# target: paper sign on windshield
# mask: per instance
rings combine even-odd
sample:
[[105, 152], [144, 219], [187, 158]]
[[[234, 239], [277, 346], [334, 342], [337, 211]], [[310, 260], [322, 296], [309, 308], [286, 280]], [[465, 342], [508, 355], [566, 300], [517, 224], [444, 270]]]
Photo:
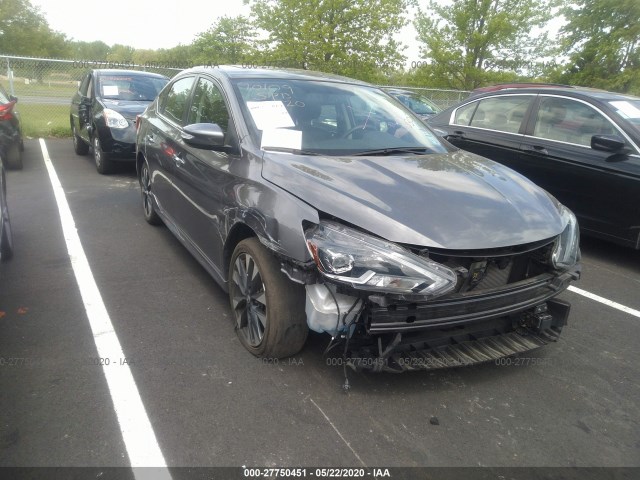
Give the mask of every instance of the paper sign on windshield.
[[300, 150], [302, 145], [302, 132], [300, 131], [285, 129], [274, 129], [272, 128], [263, 130], [261, 146], [262, 149], [275, 148], [282, 148]]
[[260, 102], [247, 102], [247, 106], [258, 129], [260, 130], [284, 128], [289, 127], [293, 127], [294, 123], [289, 114], [286, 108], [281, 101], [264, 101]]
[[105, 85], [101, 88], [103, 88], [103, 95], [106, 96], [117, 96], [119, 93], [118, 86], [116, 85]]

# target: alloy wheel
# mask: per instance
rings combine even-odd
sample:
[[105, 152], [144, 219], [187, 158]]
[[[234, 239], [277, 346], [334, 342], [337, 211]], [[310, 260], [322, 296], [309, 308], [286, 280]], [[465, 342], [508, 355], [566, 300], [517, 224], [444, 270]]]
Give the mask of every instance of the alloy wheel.
[[250, 346], [255, 347], [259, 346], [263, 339], [267, 324], [266, 292], [262, 276], [254, 259], [248, 254], [243, 252], [237, 257], [233, 266], [232, 281], [232, 305], [236, 321], [236, 328]]

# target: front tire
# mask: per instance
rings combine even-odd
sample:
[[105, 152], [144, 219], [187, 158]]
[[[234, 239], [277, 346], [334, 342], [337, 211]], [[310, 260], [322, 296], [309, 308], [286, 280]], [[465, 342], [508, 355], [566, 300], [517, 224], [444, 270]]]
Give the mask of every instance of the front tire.
[[300, 351], [306, 340], [308, 332], [304, 307], [305, 295], [304, 286], [292, 283], [281, 271], [278, 260], [260, 242], [256, 237], [242, 240], [236, 247], [232, 256], [229, 271], [229, 295], [236, 333], [244, 347], [254, 355], [261, 357], [280, 358], [291, 356]]
[[93, 156], [97, 171], [101, 174], [108, 174], [112, 172], [113, 168], [113, 162], [109, 158], [107, 153], [102, 150], [99, 138], [96, 132], [92, 140], [92, 144]]
[[155, 210], [155, 206], [151, 189], [152, 188], [149, 168], [146, 160], [144, 160], [140, 167], [140, 174], [139, 181], [141, 189], [143, 211], [145, 220], [152, 225], [159, 225], [163, 222]]
[[87, 154], [89, 150], [89, 146], [77, 133], [76, 127], [72, 124], [71, 128], [72, 130], [72, 136], [74, 151], [77, 155], [83, 156]]

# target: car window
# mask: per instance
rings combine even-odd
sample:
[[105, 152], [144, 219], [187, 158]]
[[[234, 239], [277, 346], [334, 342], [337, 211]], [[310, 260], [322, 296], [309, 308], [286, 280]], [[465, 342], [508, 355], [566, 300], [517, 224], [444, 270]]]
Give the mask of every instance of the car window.
[[91, 74], [87, 74], [83, 79], [80, 85], [79, 89], [79, 93], [84, 97], [88, 96], [87, 94], [90, 81], [91, 77]]
[[610, 101], [609, 104], [615, 109], [617, 114], [628, 124], [640, 132], [640, 100], [628, 99], [623, 100]]
[[362, 154], [373, 150], [407, 148], [423, 149], [427, 153], [445, 153], [446, 148], [425, 124], [382, 91], [374, 87], [329, 81], [310, 81], [306, 80], [257, 78], [253, 79], [240, 79], [233, 81], [235, 91], [251, 134], [258, 145], [280, 148], [300, 149], [330, 155]]
[[187, 121], [187, 124], [206, 123], [214, 123], [219, 125], [226, 134], [229, 121], [229, 113], [222, 94], [216, 85], [211, 81], [204, 78], [200, 78], [197, 83], [194, 91], [193, 98]]
[[459, 124], [511, 133], [518, 133], [525, 116], [527, 110], [534, 97], [522, 95], [509, 95], [486, 98], [463, 107], [456, 112], [457, 123]]
[[168, 80], [164, 78], [145, 75], [127, 74], [117, 74], [100, 75], [97, 77], [98, 83], [98, 91], [101, 98], [112, 100], [135, 101], [152, 101], [166, 84]]
[[424, 98], [417, 95], [402, 94], [398, 94], [394, 96], [406, 106], [414, 112], [420, 115], [434, 115], [439, 112], [437, 108], [428, 100]]
[[160, 113], [162, 114], [172, 121], [182, 126], [185, 115], [185, 111], [187, 107], [187, 103], [195, 78], [193, 77], [186, 77], [175, 82], [163, 97], [160, 107]]
[[537, 137], [582, 145], [591, 146], [591, 136], [601, 134], [614, 134], [618, 132], [613, 124], [602, 114], [589, 105], [572, 99], [545, 96], [541, 98], [536, 118], [533, 135]]

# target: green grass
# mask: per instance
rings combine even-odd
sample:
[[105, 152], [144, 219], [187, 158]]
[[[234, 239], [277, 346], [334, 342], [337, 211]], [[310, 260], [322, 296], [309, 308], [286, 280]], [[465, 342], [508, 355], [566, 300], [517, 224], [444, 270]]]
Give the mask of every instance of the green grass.
[[16, 109], [19, 113], [24, 137], [34, 138], [43, 137], [71, 137], [71, 132], [69, 118], [69, 106], [65, 105], [39, 104], [24, 104], [19, 102]]

